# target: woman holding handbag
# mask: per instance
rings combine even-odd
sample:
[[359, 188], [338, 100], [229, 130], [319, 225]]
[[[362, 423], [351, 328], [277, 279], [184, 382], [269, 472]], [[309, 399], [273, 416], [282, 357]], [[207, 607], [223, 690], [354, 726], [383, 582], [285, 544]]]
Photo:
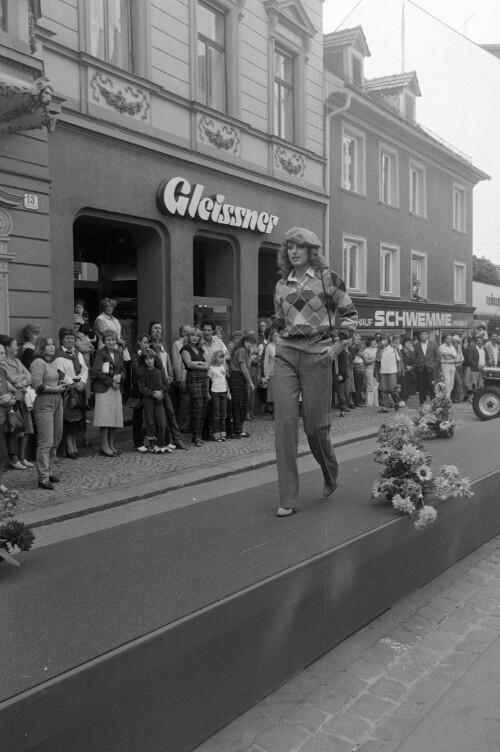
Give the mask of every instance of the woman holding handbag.
[[0, 343], [5, 347], [5, 357], [1, 366], [8, 381], [15, 389], [16, 404], [15, 408], [21, 417], [24, 424], [24, 430], [20, 431], [15, 435], [9, 435], [7, 442], [9, 453], [9, 468], [23, 470], [35, 466], [32, 462], [28, 461], [25, 456], [29, 436], [33, 434], [33, 425], [30, 411], [26, 407], [24, 396], [27, 388], [31, 383], [31, 376], [30, 372], [17, 357], [18, 351], [18, 345], [15, 338], [5, 335], [0, 335]]
[[[2, 477], [8, 455], [6, 439], [4, 428], [7, 412], [11, 406], [15, 404], [15, 388], [8, 382], [2, 369], [0, 368], [0, 493], [4, 494], [8, 493], [8, 489], [2, 484]], [[5, 348], [3, 344], [0, 344], [0, 366], [5, 361]]]
[[60, 373], [55, 363], [56, 348], [53, 339], [40, 337], [35, 348], [33, 360], [30, 367], [33, 387], [37, 394], [33, 408], [33, 412], [37, 430], [36, 462], [38, 471], [38, 487], [47, 490], [52, 490], [59, 479], [55, 473], [55, 465], [57, 450], [62, 438], [63, 428], [63, 401], [62, 396], [66, 390], [66, 385], [60, 382]]
[[96, 396], [94, 418], [94, 426], [99, 427], [100, 431], [101, 455], [109, 457], [115, 456], [121, 453], [114, 445], [114, 439], [117, 428], [123, 427], [123, 414], [121, 390], [121, 386], [125, 376], [125, 371], [122, 350], [117, 349], [117, 336], [114, 330], [103, 330], [101, 335], [102, 345], [97, 351], [92, 368], [92, 388]]

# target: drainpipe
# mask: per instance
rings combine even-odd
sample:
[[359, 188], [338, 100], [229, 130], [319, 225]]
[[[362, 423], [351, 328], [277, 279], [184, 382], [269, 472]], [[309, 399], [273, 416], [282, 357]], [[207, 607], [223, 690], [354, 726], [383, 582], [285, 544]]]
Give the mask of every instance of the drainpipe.
[[330, 166], [331, 162], [330, 149], [330, 122], [333, 117], [342, 113], [350, 108], [352, 97], [352, 92], [347, 89], [339, 90], [346, 95], [346, 103], [336, 110], [330, 112], [326, 115], [325, 138], [326, 171], [325, 178], [325, 192], [328, 200], [325, 213], [324, 240], [324, 251], [326, 259], [329, 263], [330, 252], [329, 248], [330, 236]]

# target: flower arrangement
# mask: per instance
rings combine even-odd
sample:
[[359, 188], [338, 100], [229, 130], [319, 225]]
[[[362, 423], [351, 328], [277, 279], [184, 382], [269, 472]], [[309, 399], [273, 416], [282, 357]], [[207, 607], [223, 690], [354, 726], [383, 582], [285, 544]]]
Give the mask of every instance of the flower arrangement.
[[417, 424], [407, 416], [396, 416], [393, 420], [380, 426], [377, 441], [379, 446], [375, 452], [375, 461], [385, 466], [380, 479], [374, 482], [372, 489], [372, 498], [390, 500], [397, 511], [408, 514], [414, 518], [414, 525], [417, 530], [422, 530], [437, 518], [437, 510], [425, 501], [431, 497], [438, 502], [451, 497], [472, 497], [471, 484], [469, 478], [461, 478], [458, 469], [452, 465], [443, 466], [436, 476], [431, 469], [432, 456], [425, 450], [424, 441], [428, 429], [426, 425]]
[[422, 438], [433, 438], [438, 437], [447, 438], [451, 438], [458, 424], [454, 419], [451, 411], [452, 403], [447, 394], [446, 385], [442, 381], [435, 383], [435, 395], [431, 400], [421, 405], [413, 420], [417, 427], [420, 429]]
[[19, 562], [11, 556], [12, 549], [16, 548], [20, 551], [27, 551], [32, 547], [35, 537], [34, 533], [29, 526], [13, 518], [12, 510], [15, 508], [19, 494], [14, 489], [5, 493], [0, 493], [0, 564], [4, 561], [18, 567], [20, 566]]

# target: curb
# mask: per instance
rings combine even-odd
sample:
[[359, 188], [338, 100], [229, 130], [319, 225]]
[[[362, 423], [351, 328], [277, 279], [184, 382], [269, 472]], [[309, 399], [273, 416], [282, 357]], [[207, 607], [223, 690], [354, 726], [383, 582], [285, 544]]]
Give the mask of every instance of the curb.
[[[170, 478], [164, 478], [148, 483], [139, 482], [137, 488], [128, 493], [123, 489], [102, 492], [98, 497], [80, 496], [63, 503], [32, 512], [27, 512], [17, 515], [18, 519], [33, 528], [54, 524], [114, 508], [184, 488], [218, 480], [233, 475], [240, 474], [268, 466], [276, 463], [275, 451], [253, 455], [247, 455], [236, 460], [230, 460], [218, 466], [195, 471], [189, 469]], [[332, 445], [337, 448], [376, 437], [378, 432], [378, 428], [358, 431], [338, 438], [332, 438]], [[312, 454], [306, 443], [298, 447], [298, 458]]]

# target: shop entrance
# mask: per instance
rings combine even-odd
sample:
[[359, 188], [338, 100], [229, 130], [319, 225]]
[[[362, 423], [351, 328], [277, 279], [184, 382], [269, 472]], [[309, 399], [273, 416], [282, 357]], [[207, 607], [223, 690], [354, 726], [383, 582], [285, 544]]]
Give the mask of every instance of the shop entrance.
[[196, 235], [193, 241], [193, 321], [195, 326], [201, 327], [203, 320], [209, 318], [222, 328], [226, 336], [233, 330], [233, 304], [235, 292], [235, 250], [232, 242], [227, 238], [214, 237], [205, 235]]
[[165, 317], [165, 282], [163, 241], [157, 230], [148, 226], [94, 216], [79, 216], [73, 224], [74, 298], [83, 300], [92, 323], [100, 312], [100, 302], [105, 296], [117, 300], [117, 307], [114, 314], [122, 324], [122, 335], [129, 347], [134, 347], [139, 331], [146, 327], [148, 322], [154, 319], [162, 321]]

